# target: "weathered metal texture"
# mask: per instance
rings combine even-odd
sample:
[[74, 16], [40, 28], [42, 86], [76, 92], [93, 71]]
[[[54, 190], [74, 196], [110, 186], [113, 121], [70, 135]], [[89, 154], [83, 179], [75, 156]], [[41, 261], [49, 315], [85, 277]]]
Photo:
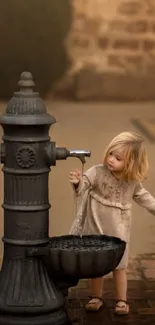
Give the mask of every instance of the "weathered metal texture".
[[4, 258], [0, 275], [0, 324], [6, 325], [19, 324], [34, 324], [45, 325], [66, 324], [68, 320], [63, 308], [64, 304], [64, 297], [49, 277], [47, 270], [43, 264], [41, 259], [34, 257], [26, 257], [26, 247], [34, 247], [47, 245], [49, 241], [48, 230], [49, 222], [48, 218], [50, 205], [48, 198], [48, 178], [50, 166], [47, 162], [47, 154], [45, 149], [50, 146], [49, 127], [56, 122], [55, 118], [47, 113], [46, 108], [38, 93], [33, 92], [34, 84], [31, 73], [22, 73], [19, 83], [20, 91], [15, 93], [13, 97], [9, 102], [5, 114], [0, 117], [0, 124], [2, 125], [4, 132], [2, 148], [3, 153], [4, 191], [4, 235], [3, 239], [4, 245]]

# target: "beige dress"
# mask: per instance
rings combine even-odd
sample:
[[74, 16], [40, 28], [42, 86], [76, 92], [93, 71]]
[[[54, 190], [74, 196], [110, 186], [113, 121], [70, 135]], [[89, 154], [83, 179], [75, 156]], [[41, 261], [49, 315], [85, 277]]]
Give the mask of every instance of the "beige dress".
[[106, 166], [98, 165], [91, 168], [83, 174], [83, 177], [75, 193], [77, 205], [77, 210], [76, 217], [71, 228], [70, 234], [103, 234], [118, 237], [126, 241], [127, 245], [123, 258], [117, 268], [120, 269], [126, 268], [128, 263], [128, 253], [130, 237], [132, 199], [137, 203], [145, 208], [150, 212], [155, 215], [155, 200], [148, 191], [147, 192], [140, 182], [136, 181], [129, 181], [119, 180], [110, 172]]

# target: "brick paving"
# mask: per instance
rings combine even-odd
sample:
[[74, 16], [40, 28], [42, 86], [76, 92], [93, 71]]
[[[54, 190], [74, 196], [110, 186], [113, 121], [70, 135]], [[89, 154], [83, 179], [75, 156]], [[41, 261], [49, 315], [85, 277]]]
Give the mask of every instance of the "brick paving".
[[148, 254], [146, 255], [142, 255], [135, 258], [130, 258], [128, 270], [128, 299], [130, 306], [130, 312], [128, 316], [116, 316], [114, 313], [115, 300], [114, 297], [114, 287], [111, 274], [105, 277], [104, 290], [103, 296], [104, 302], [104, 306], [99, 312], [95, 313], [86, 312], [84, 307], [89, 298], [90, 290], [89, 292], [88, 280], [81, 280], [77, 287], [71, 288], [69, 294], [67, 302], [67, 306], [70, 319], [73, 325], [120, 325], [124, 324], [137, 325], [155, 325], [155, 254]]

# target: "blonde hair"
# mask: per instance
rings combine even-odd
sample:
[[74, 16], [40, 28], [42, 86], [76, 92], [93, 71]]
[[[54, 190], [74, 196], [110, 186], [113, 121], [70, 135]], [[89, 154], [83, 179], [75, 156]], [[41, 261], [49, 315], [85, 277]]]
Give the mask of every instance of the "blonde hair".
[[146, 178], [148, 170], [148, 161], [146, 149], [144, 139], [139, 134], [132, 132], [123, 132], [116, 136], [110, 143], [105, 152], [103, 161], [106, 166], [107, 160], [107, 158], [110, 152], [120, 149], [124, 148], [125, 152], [125, 162], [124, 169], [123, 169], [121, 177], [126, 180], [136, 180], [141, 181], [145, 178]]

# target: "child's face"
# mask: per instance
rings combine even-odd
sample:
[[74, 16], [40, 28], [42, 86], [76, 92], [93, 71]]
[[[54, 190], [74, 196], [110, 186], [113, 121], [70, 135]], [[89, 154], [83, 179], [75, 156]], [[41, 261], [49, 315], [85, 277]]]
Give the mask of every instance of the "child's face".
[[123, 149], [120, 149], [110, 152], [107, 158], [107, 166], [110, 171], [115, 172], [122, 172], [124, 168], [125, 162], [125, 150]]

